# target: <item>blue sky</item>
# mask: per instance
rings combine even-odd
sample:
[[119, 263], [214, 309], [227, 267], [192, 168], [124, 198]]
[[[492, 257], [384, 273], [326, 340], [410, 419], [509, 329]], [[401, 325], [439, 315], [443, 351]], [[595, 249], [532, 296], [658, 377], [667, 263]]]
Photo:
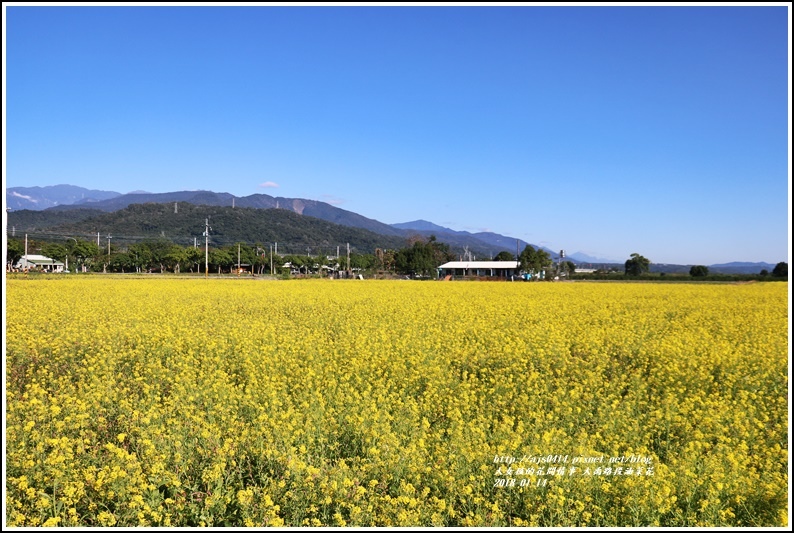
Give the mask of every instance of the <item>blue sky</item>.
[[258, 193], [321, 200], [388, 224], [423, 219], [458, 230], [498, 232], [539, 245], [623, 261], [636, 251], [656, 263], [711, 264], [732, 261], [789, 261], [790, 169], [789, 9], [785, 6], [747, 7], [577, 7], [573, 6], [443, 7], [216, 7], [38, 7], [5, 5], [5, 135], [4, 180], [8, 188], [67, 184], [117, 192], [204, 189], [244, 196]]

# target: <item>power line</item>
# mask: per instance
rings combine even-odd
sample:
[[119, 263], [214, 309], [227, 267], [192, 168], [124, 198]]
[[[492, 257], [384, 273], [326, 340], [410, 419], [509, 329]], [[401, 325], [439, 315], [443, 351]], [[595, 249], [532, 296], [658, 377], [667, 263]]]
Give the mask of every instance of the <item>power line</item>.
[[[324, 240], [296, 240], [288, 243], [283, 240], [273, 241], [267, 239], [255, 240], [227, 237], [214, 233], [211, 240], [207, 234], [208, 220], [205, 220], [205, 235], [205, 249], [211, 244], [217, 248], [226, 247], [239, 244], [251, 248], [258, 246], [272, 246], [271, 253], [282, 256], [289, 255], [305, 255], [308, 248], [315, 251], [327, 250], [330, 256], [335, 247], [344, 248], [351, 253], [372, 248], [374, 253], [375, 245], [356, 245], [348, 242]], [[108, 234], [108, 243], [113, 238], [118, 248], [124, 248], [138, 244], [166, 241], [170, 244], [186, 247], [196, 247], [198, 238], [194, 235], [162, 237], [122, 234], [116, 233], [112, 237]], [[95, 233], [79, 232], [49, 231], [44, 229], [40, 231], [27, 231], [28, 238], [50, 242], [71, 239], [75, 240], [79, 239], [89, 242], [101, 235], [101, 231]], [[12, 228], [7, 228], [7, 234], [11, 234]], [[14, 227], [14, 231], [25, 231]]]

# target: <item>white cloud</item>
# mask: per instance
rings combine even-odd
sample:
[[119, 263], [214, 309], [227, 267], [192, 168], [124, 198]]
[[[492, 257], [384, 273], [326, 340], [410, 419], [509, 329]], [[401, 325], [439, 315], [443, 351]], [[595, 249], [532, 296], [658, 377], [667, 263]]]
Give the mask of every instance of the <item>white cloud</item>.
[[29, 196], [17, 193], [16, 191], [11, 191], [12, 196], [13, 196], [25, 199], [35, 203], [39, 203], [37, 202], [39, 201]]
[[259, 187], [264, 188], [278, 188], [279, 186], [278, 184], [272, 181], [267, 181], [262, 183], [261, 184], [260, 182]]

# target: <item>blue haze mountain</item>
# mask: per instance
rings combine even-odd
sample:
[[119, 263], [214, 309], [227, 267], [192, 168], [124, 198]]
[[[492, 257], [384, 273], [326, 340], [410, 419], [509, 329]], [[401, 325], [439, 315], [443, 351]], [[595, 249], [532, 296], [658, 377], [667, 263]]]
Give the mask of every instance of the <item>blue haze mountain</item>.
[[[70, 216], [65, 212], [74, 210], [74, 219], [82, 219], [91, 215], [88, 209], [111, 212], [123, 209], [133, 204], [185, 202], [197, 205], [249, 207], [259, 209], [283, 209], [336, 224], [368, 230], [382, 235], [405, 237], [416, 235], [427, 237], [434, 235], [441, 241], [447, 243], [457, 255], [467, 248], [480, 259], [486, 259], [502, 251], [515, 252], [517, 248], [521, 251], [529, 244], [523, 240], [490, 232], [480, 232], [474, 233], [450, 229], [426, 220], [422, 220], [393, 224], [386, 224], [320, 201], [296, 198], [274, 197], [263, 193], [238, 198], [232, 194], [207, 191], [180, 191], [164, 193], [151, 193], [140, 191], [124, 194], [112, 191], [94, 190], [65, 184], [45, 187], [15, 187], [6, 189], [7, 207], [13, 211], [27, 210], [44, 212], [34, 220], [46, 225], [46, 211], [59, 211], [58, 217], [50, 216], [50, 226], [64, 221]], [[762, 262], [734, 262], [708, 266], [714, 273], [757, 273], [764, 269], [771, 271], [774, 265]], [[623, 260], [607, 259], [592, 256], [579, 252], [567, 253], [567, 258], [577, 264], [623, 264]], [[544, 249], [557, 261], [559, 251], [532, 244], [536, 248]]]
[[25, 209], [34, 210], [41, 210], [61, 205], [67, 205], [84, 204], [108, 200], [121, 196], [119, 192], [86, 189], [79, 186], [65, 185], [60, 185], [41, 187], [17, 187], [7, 189], [6, 201], [8, 209], [19, 210]]

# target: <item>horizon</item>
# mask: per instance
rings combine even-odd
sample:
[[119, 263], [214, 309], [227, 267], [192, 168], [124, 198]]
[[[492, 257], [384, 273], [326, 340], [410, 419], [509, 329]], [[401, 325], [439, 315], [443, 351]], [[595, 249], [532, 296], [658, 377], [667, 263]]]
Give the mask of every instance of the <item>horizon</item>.
[[[651, 261], [651, 264], [666, 266], [691, 266], [701, 264], [708, 266], [730, 266], [734, 264], [766, 266], [773, 266], [782, 261], [749, 261], [734, 260], [709, 264], [692, 262], [680, 263], [674, 263]], [[583, 265], [587, 263], [600, 264], [611, 264], [622, 265], [626, 260], [611, 258], [595, 257], [580, 251], [566, 251], [566, 255]], [[227, 194], [238, 199], [247, 197], [234, 195], [223, 191], [213, 191], [206, 189], [183, 191], [169, 191], [165, 193], [153, 193], [149, 191], [132, 191], [125, 193], [107, 190], [91, 190], [96, 192], [115, 193], [120, 195], [137, 194], [163, 194], [183, 192], [207, 192], [215, 194]], [[413, 220], [394, 223], [389, 223], [390, 226], [397, 226], [415, 223], [429, 223], [444, 230], [459, 231], [468, 231], [442, 226], [426, 219], [417, 219]], [[29, 188], [64, 187], [73, 187], [73, 185], [63, 183], [51, 186], [34, 186]], [[559, 252], [530, 242], [529, 244], [537, 248], [544, 248], [554, 254]], [[582, 261], [572, 256], [588, 257]], [[262, 209], [249, 207], [240, 207], [240, 209]], [[305, 197], [300, 200], [313, 200]], [[504, 237], [515, 238], [509, 235], [503, 235]], [[18, 209], [7, 209], [7, 211], [15, 211]], [[469, 232], [474, 236], [478, 232]], [[259, 194], [267, 195], [265, 193], [254, 193], [254, 195]], [[4, 189], [4, 196], [8, 190]], [[284, 198], [289, 200], [294, 198]], [[90, 203], [85, 205], [90, 207]]]
[[458, 231], [498, 233], [551, 249], [615, 259], [638, 252], [657, 264], [775, 263], [790, 260], [790, 6], [457, 6], [185, 6], [32, 6], [4, 3], [4, 62], [4, 180], [7, 188], [64, 185], [118, 192], [120, 182], [131, 191], [208, 190], [243, 197], [255, 194], [320, 201], [387, 224], [424, 220]]

